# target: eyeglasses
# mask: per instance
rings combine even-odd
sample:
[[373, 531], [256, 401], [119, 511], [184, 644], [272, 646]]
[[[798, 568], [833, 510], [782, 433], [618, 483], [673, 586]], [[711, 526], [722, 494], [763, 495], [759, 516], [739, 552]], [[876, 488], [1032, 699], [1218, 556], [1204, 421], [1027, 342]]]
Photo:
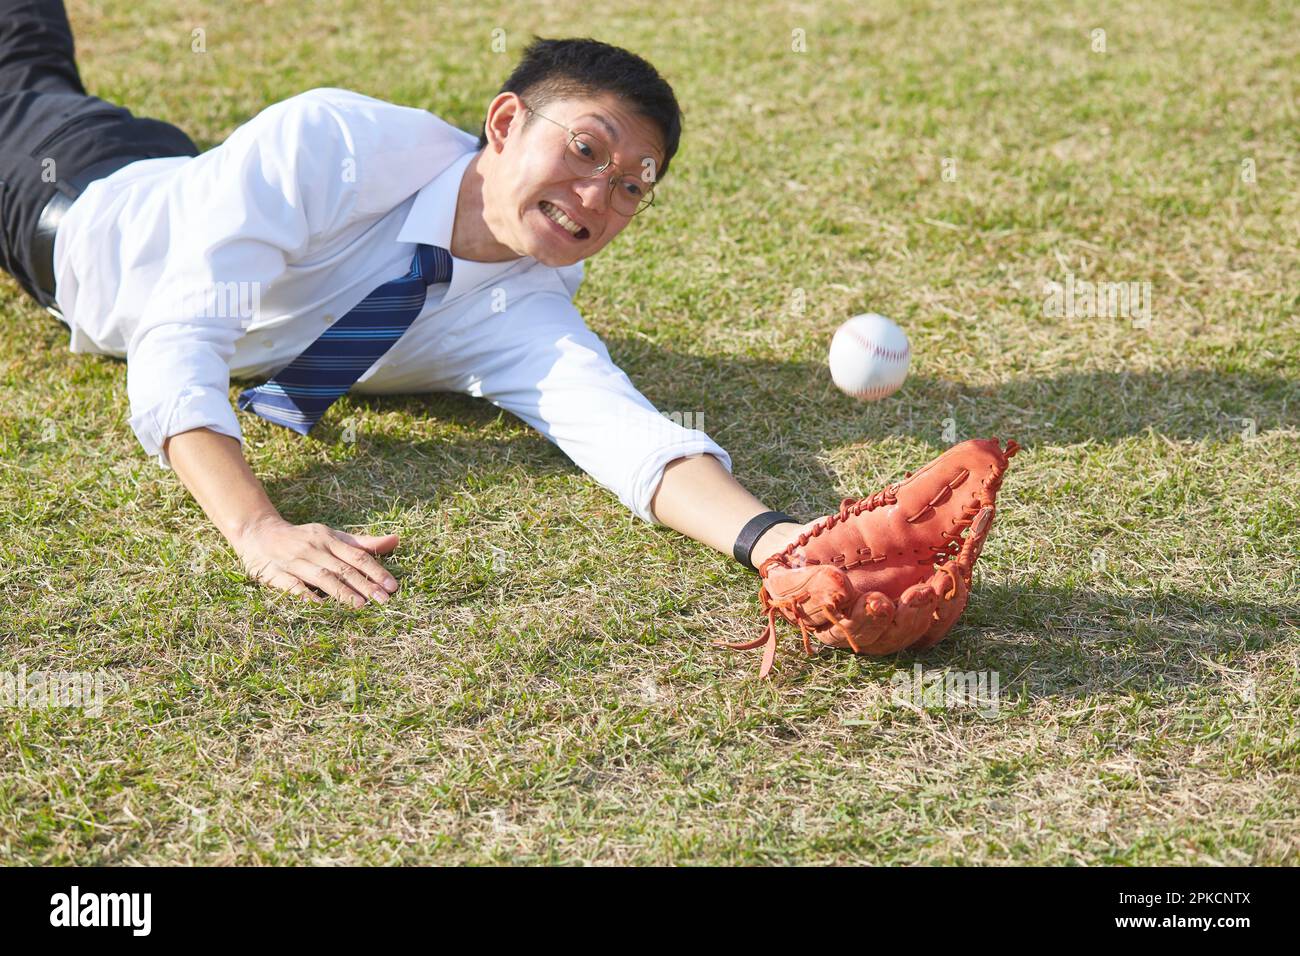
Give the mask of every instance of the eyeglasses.
[[[528, 111], [566, 130], [569, 135], [564, 147], [566, 165], [579, 178], [592, 178], [602, 175], [612, 164], [611, 152], [603, 139], [586, 131], [576, 131], [538, 112], [524, 104]], [[609, 179], [611, 209], [626, 217], [634, 216], [654, 203], [653, 166], [648, 166], [640, 177], [629, 174]]]

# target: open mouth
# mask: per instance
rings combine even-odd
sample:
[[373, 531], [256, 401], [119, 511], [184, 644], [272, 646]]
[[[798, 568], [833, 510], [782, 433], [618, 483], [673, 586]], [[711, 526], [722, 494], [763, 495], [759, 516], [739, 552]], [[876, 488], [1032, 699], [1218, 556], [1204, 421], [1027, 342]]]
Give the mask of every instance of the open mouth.
[[557, 207], [547, 201], [543, 200], [539, 203], [539, 210], [553, 222], [563, 234], [576, 241], [584, 240], [590, 236], [589, 230], [584, 226], [580, 226], [571, 220]]

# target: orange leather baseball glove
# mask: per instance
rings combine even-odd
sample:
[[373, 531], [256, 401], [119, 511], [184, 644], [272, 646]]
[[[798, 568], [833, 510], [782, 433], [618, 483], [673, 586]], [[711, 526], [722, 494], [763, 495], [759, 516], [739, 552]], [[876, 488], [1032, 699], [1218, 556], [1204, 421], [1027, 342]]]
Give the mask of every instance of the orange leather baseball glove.
[[862, 499], [844, 498], [838, 512], [825, 516], [782, 551], [766, 559], [758, 569], [763, 581], [758, 595], [769, 620], [762, 636], [753, 642], [725, 645], [740, 650], [764, 647], [760, 678], [769, 675], [776, 653], [775, 617], [778, 613], [800, 629], [806, 654], [813, 654], [810, 635], [830, 646], [872, 655], [886, 655], [908, 648], [925, 649], [944, 638], [967, 604], [973, 569], [993, 521], [996, 497], [1009, 460], [1020, 448], [1013, 440], [1003, 450], [998, 439], [960, 442], [905, 479]]

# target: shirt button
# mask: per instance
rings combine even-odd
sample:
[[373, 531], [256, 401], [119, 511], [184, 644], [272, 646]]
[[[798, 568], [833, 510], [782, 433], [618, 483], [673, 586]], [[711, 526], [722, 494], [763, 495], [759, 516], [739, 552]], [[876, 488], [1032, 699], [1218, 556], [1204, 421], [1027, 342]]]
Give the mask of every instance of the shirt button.
[[262, 346], [269, 349], [274, 345], [274, 341], [271, 337], [267, 336], [263, 336], [260, 341]]
[[322, 317], [324, 323], [331, 324], [335, 321], [335, 317], [331, 314], [327, 314]]

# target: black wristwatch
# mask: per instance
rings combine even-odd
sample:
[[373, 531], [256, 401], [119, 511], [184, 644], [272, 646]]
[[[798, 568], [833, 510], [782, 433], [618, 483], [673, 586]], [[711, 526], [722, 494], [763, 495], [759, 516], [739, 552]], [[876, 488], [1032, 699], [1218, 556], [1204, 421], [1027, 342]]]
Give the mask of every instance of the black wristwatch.
[[760, 514], [749, 520], [740, 532], [733, 547], [733, 555], [738, 562], [751, 570], [756, 570], [751, 559], [752, 549], [765, 532], [775, 525], [782, 523], [799, 523], [796, 519], [782, 512], [768, 511]]

